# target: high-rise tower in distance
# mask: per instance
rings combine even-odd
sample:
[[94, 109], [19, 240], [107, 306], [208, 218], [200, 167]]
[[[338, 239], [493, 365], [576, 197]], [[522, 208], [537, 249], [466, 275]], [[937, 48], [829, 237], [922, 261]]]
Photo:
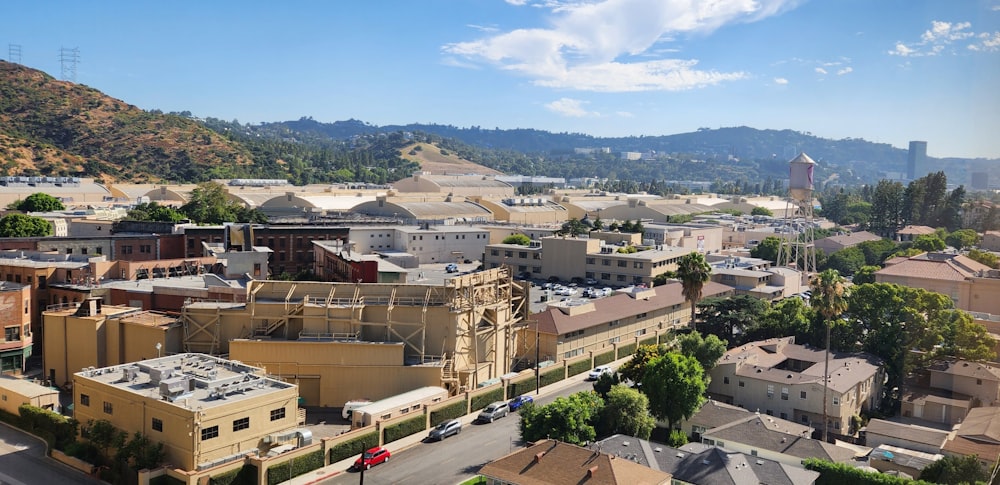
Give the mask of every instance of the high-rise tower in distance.
[[914, 180], [919, 177], [926, 175], [927, 166], [926, 162], [927, 156], [927, 141], [910, 141], [909, 146], [907, 164], [907, 176], [909, 180]]

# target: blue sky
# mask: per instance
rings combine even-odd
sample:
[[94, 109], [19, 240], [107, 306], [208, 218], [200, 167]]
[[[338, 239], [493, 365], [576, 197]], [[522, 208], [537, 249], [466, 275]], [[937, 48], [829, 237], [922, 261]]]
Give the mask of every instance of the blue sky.
[[21, 45], [21, 63], [60, 78], [59, 48], [79, 48], [77, 81], [144, 109], [179, 111], [243, 122], [283, 121], [308, 116], [323, 122], [355, 118], [375, 124], [437, 123], [488, 128], [532, 128], [607, 136], [670, 134], [729, 126], [798, 130], [829, 138], [860, 138], [905, 147], [909, 140], [926, 140], [930, 156], [1000, 157], [1000, 0], [497, 0], [245, 1], [101, 2], [12, 0], [5, 3], [0, 28], [0, 58], [10, 60], [8, 44]]

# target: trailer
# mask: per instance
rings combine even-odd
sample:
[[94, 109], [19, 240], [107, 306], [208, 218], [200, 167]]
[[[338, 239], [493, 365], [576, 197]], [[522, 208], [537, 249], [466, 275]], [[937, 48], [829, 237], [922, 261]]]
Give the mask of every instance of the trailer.
[[385, 421], [409, 413], [419, 412], [424, 406], [443, 401], [449, 397], [449, 392], [441, 387], [428, 386], [420, 388], [394, 396], [383, 399], [353, 410], [351, 414], [352, 429], [368, 426], [380, 421]]

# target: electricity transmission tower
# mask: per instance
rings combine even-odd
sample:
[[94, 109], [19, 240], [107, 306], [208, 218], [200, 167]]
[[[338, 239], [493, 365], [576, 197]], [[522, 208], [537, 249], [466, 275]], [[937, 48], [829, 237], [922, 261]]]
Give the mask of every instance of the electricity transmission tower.
[[79, 48], [61, 48], [59, 57], [61, 66], [61, 76], [62, 80], [67, 81], [76, 82], [77, 69], [77, 65], [79, 62]]

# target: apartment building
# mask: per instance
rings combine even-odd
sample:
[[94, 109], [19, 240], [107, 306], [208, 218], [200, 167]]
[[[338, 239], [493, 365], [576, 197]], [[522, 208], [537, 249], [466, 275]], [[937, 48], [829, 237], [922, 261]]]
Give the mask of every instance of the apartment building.
[[[544, 311], [532, 315], [538, 326], [527, 325], [520, 329], [526, 336], [519, 341], [530, 346], [535, 342], [535, 332], [537, 327], [540, 360], [559, 361], [592, 352], [599, 352], [612, 348], [614, 344], [646, 335], [653, 335], [658, 330], [688, 326], [690, 319], [690, 305], [683, 297], [680, 283], [675, 282], [653, 288], [640, 288], [636, 287], [620, 290], [610, 297], [588, 300], [569, 300], [551, 303]], [[703, 288], [703, 298], [732, 296], [732, 288], [708, 281]], [[532, 347], [519, 348], [519, 355], [530, 362], [534, 362]]]
[[265, 450], [283, 443], [294, 443], [299, 446], [311, 443], [311, 431], [296, 428], [299, 421], [297, 386], [266, 377], [261, 369], [234, 361], [201, 354], [185, 353], [106, 367], [90, 368], [72, 374], [75, 418], [83, 424], [105, 419], [114, 426], [129, 433], [140, 433], [154, 442], [163, 444], [167, 464], [175, 468], [192, 471], [246, 458], [247, 454]]
[[0, 324], [5, 330], [0, 345], [0, 374], [21, 374], [25, 368], [26, 360], [32, 355], [33, 347], [33, 336], [31, 328], [31, 292], [29, 286], [11, 282], [0, 281]]
[[913, 418], [935, 423], [954, 424], [962, 423], [972, 409], [982, 406], [1000, 406], [1000, 369], [996, 364], [973, 362], [962, 360], [948, 360], [933, 363], [919, 374], [922, 378], [909, 383], [904, 390], [901, 401], [901, 412], [904, 417]]
[[1000, 298], [995, 297], [1000, 293], [1000, 272], [960, 254], [942, 253], [926, 253], [908, 258], [894, 258], [887, 261], [885, 267], [875, 273], [876, 283], [892, 283], [914, 288], [920, 288], [942, 294], [952, 299], [956, 308], [967, 311], [1000, 315]]
[[610, 245], [601, 239], [572, 237], [546, 237], [527, 246], [507, 244], [491, 244], [487, 246], [483, 260], [485, 268], [510, 267], [515, 274], [530, 273], [532, 278], [556, 278], [567, 281], [577, 278], [590, 278], [598, 281], [598, 285], [604, 286], [651, 285], [657, 275], [676, 270], [678, 260], [692, 251], [688, 249], [665, 246], [650, 247], [633, 253], [617, 252], [626, 245]]
[[[305, 271], [312, 271], [314, 259], [312, 240], [348, 240], [349, 229], [345, 227], [323, 226], [319, 225], [297, 226], [267, 225], [269, 226], [253, 226], [252, 239], [248, 243], [255, 247], [266, 247], [272, 250], [268, 264], [268, 273], [274, 275], [285, 273], [293, 275]], [[200, 257], [209, 255], [209, 249], [202, 243], [224, 244], [226, 226], [199, 226], [185, 228], [184, 236], [186, 257]]]
[[[794, 337], [783, 337], [749, 343], [729, 350], [710, 373], [711, 379], [707, 392], [711, 398], [765, 414], [822, 429], [823, 419], [824, 371], [824, 350], [794, 344]], [[833, 433], [850, 434], [854, 431], [851, 418], [878, 405], [885, 374], [878, 359], [866, 354], [831, 354], [829, 363], [828, 394], [828, 430]]]
[[733, 256], [709, 255], [706, 257], [712, 269], [711, 277], [713, 281], [733, 287], [736, 295], [747, 295], [771, 301], [789, 297], [808, 288], [803, 282], [802, 273], [794, 269], [786, 267], [773, 267], [771, 261], [757, 258]]

